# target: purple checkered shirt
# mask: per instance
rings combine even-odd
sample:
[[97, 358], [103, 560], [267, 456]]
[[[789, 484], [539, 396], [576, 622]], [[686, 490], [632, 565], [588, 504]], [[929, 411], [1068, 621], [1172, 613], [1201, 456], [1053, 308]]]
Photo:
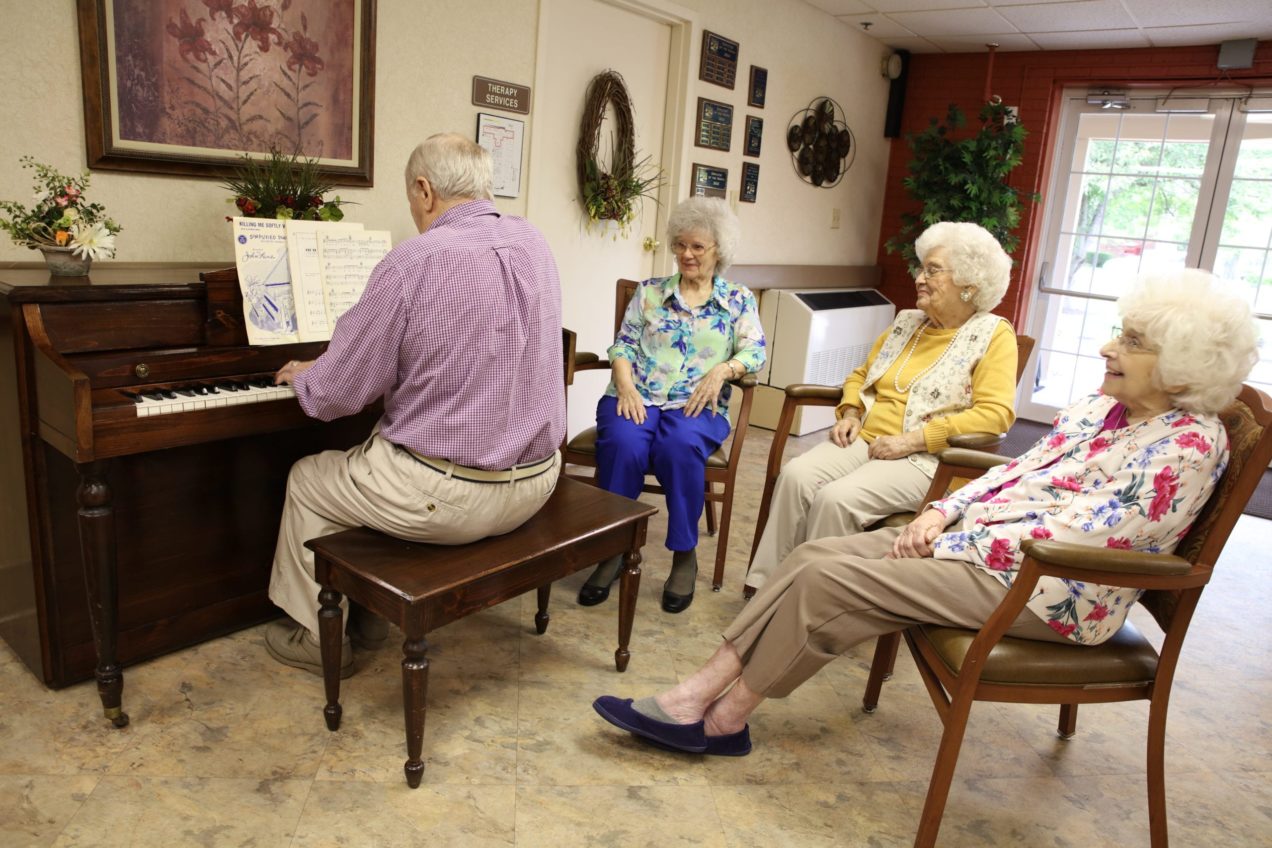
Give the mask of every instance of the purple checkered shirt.
[[557, 268], [544, 237], [524, 219], [500, 215], [491, 201], [477, 200], [449, 209], [424, 233], [397, 246], [376, 267], [360, 300], [339, 319], [327, 351], [294, 380], [299, 401], [306, 414], [324, 421], [356, 413], [382, 395], [385, 400], [380, 432], [384, 438], [425, 455], [476, 468], [499, 470], [545, 458], [559, 447], [567, 425], [562, 370], [561, 297]]

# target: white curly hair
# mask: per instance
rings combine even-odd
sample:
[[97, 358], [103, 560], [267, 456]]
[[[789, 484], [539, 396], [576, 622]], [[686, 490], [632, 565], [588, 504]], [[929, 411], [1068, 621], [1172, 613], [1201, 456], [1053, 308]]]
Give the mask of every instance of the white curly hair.
[[1247, 300], [1212, 274], [1195, 268], [1142, 274], [1130, 290], [1117, 301], [1124, 327], [1133, 327], [1158, 354], [1154, 379], [1157, 387], [1167, 391], [1176, 407], [1193, 413], [1217, 413], [1233, 402], [1258, 358], [1259, 335]]
[[667, 224], [667, 239], [671, 244], [679, 237], [693, 230], [699, 230], [709, 232], [716, 243], [717, 254], [716, 275], [722, 275], [732, 264], [741, 235], [740, 223], [725, 200], [717, 198], [692, 197], [680, 203], [670, 214]]
[[965, 222], [939, 222], [928, 227], [915, 242], [916, 253], [921, 264], [932, 250], [942, 248], [955, 285], [961, 288], [975, 286], [976, 290], [972, 301], [978, 312], [988, 312], [1000, 303], [1009, 286], [1012, 261], [994, 236], [978, 224]]

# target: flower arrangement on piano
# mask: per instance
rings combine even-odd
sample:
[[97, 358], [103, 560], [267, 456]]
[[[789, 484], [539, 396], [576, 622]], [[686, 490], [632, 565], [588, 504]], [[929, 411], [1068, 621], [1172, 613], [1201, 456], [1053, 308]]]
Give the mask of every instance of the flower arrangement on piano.
[[76, 256], [87, 260], [113, 257], [115, 252], [115, 237], [123, 228], [108, 216], [100, 203], [89, 203], [84, 196], [91, 182], [88, 170], [75, 177], [65, 175], [29, 156], [23, 156], [20, 160], [22, 167], [34, 171], [34, 197], [29, 208], [15, 201], [0, 201], [0, 228], [7, 232], [15, 243], [34, 249], [66, 248]]
[[316, 160], [285, 155], [275, 148], [265, 157], [256, 159], [245, 153], [237, 172], [223, 184], [233, 195], [231, 199], [242, 217], [308, 220], [337, 221], [343, 219], [342, 205], [346, 203], [338, 195], [329, 200], [323, 198], [334, 186], [319, 176]]

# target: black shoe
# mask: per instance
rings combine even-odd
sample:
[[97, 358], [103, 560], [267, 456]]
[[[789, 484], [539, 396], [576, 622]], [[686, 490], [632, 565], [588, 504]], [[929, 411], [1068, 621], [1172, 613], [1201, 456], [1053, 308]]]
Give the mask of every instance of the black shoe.
[[664, 611], [673, 614], [677, 614], [687, 609], [692, 603], [695, 594], [691, 592], [687, 595], [679, 595], [664, 589], [661, 602], [661, 606]]
[[606, 601], [610, 595], [611, 587], [620, 579], [616, 576], [610, 584], [605, 586], [596, 586], [585, 583], [580, 589], [578, 594], [577, 603], [581, 606], [593, 606], [598, 605]]

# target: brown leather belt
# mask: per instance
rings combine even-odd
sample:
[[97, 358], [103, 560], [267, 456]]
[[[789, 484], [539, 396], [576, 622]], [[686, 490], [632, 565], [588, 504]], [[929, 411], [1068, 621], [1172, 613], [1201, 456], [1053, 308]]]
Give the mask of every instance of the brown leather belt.
[[497, 484], [514, 482], [532, 478], [547, 472], [553, 467], [556, 456], [555, 452], [540, 460], [506, 469], [498, 470], [477, 469], [460, 465], [447, 460], [425, 456], [405, 446], [399, 446], [421, 464], [441, 474], [469, 482]]

